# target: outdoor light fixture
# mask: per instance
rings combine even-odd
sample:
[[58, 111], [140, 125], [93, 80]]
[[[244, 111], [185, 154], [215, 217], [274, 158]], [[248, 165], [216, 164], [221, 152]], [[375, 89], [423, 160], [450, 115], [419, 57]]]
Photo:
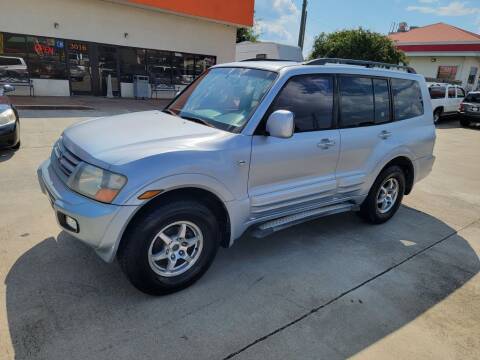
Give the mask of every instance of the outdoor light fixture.
[[124, 38], [128, 38], [129, 34], [130, 33], [126, 32], [124, 34]]
[[59, 28], [59, 23], [57, 22], [54, 23], [54, 28], [57, 29]]

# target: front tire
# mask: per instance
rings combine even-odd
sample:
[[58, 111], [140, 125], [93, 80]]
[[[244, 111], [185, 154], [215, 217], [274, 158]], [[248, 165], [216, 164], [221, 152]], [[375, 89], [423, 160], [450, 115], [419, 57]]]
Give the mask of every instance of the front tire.
[[118, 255], [118, 260], [123, 271], [134, 286], [142, 292], [152, 295], [161, 295], [175, 292], [183, 289], [194, 283], [207, 271], [214, 259], [218, 249], [220, 240], [218, 223], [214, 214], [209, 208], [198, 202], [186, 200], [179, 200], [159, 206], [144, 216], [135, 221], [124, 236]]
[[397, 166], [390, 166], [382, 171], [374, 182], [367, 197], [360, 207], [360, 216], [369, 223], [376, 224], [380, 224], [389, 220], [397, 211], [402, 201], [405, 190], [405, 175], [401, 168]]
[[469, 120], [464, 118], [461, 118], [460, 121], [461, 126], [464, 127], [470, 127], [471, 124]]

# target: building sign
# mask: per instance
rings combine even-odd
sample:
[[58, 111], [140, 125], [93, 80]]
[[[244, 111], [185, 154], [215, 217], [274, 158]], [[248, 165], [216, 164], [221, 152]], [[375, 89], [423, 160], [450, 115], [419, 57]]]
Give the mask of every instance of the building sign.
[[88, 48], [87, 44], [83, 43], [73, 42], [69, 42], [69, 50], [72, 51], [77, 52], [81, 52], [85, 53], [88, 52]]
[[125, 0], [129, 3], [164, 10], [171, 12], [183, 14], [191, 16], [201, 17], [227, 23], [246, 26], [252, 26], [254, 14], [254, 0], [193, 0]]

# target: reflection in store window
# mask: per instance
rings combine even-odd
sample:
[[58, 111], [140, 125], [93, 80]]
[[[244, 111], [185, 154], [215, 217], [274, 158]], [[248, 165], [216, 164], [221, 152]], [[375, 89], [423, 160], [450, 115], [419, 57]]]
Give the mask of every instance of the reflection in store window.
[[215, 57], [209, 56], [197, 55], [195, 58], [195, 77], [197, 77], [209, 68], [214, 65], [215, 65]]
[[27, 38], [27, 62], [30, 75], [33, 78], [58, 79], [67, 79], [65, 52], [65, 41], [52, 38], [29, 36]]
[[175, 52], [173, 59], [173, 69], [172, 67], [174, 83], [179, 84], [187, 85], [193, 81], [194, 77], [194, 56], [192, 55]]
[[147, 50], [147, 61], [148, 67], [147, 71], [150, 78], [150, 83], [157, 85], [162, 85], [170, 86], [172, 83], [172, 53], [167, 51], [163, 51]]
[[20, 83], [29, 81], [29, 77], [27, 65], [25, 60], [26, 58], [26, 40], [25, 36], [18, 35], [4, 34], [0, 33], [0, 83]]
[[146, 52], [144, 49], [126, 48], [120, 48], [119, 56], [120, 60], [120, 71], [121, 75], [120, 77], [122, 82], [133, 82], [134, 75], [146, 75], [146, 67], [145, 60]]

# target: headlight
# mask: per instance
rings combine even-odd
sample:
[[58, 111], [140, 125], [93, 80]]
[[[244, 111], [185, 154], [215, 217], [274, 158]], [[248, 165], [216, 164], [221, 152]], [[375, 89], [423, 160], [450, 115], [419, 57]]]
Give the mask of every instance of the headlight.
[[7, 125], [15, 123], [16, 119], [16, 118], [15, 114], [13, 110], [10, 106], [2, 104], [1, 106], [0, 104], [0, 126]]
[[106, 203], [111, 203], [126, 183], [127, 179], [125, 176], [113, 173], [108, 171], [86, 163], [81, 163], [70, 178], [67, 183], [70, 188], [75, 191], [90, 198]]

